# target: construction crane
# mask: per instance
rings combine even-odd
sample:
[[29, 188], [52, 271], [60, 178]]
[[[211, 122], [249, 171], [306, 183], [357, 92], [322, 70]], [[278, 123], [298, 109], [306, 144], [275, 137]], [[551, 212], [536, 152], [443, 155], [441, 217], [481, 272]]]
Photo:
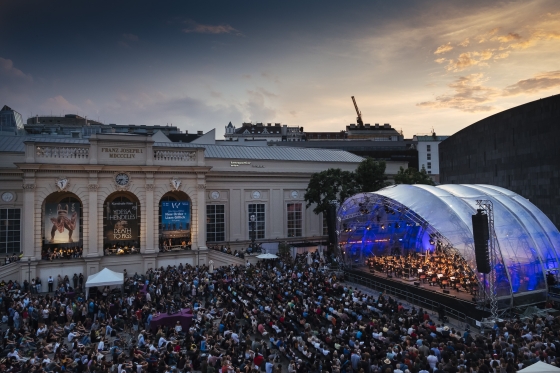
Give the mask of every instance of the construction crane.
[[353, 102], [357, 115], [357, 123], [359, 126], [363, 126], [364, 123], [363, 122], [362, 118], [361, 113], [359, 110], [354, 96], [351, 96]]

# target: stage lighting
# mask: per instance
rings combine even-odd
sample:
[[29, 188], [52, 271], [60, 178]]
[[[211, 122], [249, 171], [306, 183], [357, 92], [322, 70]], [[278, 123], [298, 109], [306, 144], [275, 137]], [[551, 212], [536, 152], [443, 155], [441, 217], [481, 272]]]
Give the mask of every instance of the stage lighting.
[[429, 245], [434, 245], [435, 241], [434, 243], [433, 239], [430, 239], [429, 243], [431, 244]]
[[381, 227], [381, 229], [385, 229], [385, 225], [382, 224]]
[[365, 228], [368, 230], [372, 229], [371, 228], [369, 225]]

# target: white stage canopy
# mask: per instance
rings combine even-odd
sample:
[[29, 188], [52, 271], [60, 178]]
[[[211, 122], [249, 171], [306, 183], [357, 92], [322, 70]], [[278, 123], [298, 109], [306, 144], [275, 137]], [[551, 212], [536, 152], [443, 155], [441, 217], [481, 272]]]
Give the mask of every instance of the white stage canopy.
[[519, 371], [519, 373], [523, 372], [524, 373], [560, 373], [560, 368], [538, 361], [537, 363], [533, 364], [526, 368]]
[[115, 272], [107, 268], [105, 268], [97, 273], [89, 276], [85, 285], [87, 290], [86, 299], [89, 294], [89, 288], [92, 287], [108, 286], [115, 285], [124, 285], [124, 277], [123, 273]]

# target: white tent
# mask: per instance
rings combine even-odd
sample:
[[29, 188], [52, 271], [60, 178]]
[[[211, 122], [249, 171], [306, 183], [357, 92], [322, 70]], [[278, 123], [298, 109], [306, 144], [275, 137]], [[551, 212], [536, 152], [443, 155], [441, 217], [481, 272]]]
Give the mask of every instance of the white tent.
[[278, 258], [278, 256], [273, 254], [267, 253], [265, 254], [261, 254], [257, 256], [257, 258], [262, 259], [274, 259]]
[[517, 372], [522, 373], [520, 372], [527, 373], [558, 373], [560, 372], [560, 368], [538, 361], [538, 362], [526, 368], [519, 371]]
[[86, 300], [89, 295], [89, 288], [92, 287], [106, 286], [117, 285], [124, 285], [124, 277], [123, 273], [115, 272], [107, 268], [105, 268], [97, 273], [89, 276], [86, 283]]

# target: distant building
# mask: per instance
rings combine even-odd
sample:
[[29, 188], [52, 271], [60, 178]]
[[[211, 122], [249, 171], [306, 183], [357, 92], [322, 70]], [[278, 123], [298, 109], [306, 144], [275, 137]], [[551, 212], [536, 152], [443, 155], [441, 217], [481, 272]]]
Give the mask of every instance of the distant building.
[[251, 124], [253, 123], [243, 123], [241, 127], [237, 128], [230, 123], [225, 128], [225, 139], [229, 141], [236, 141], [242, 138], [246, 140], [286, 141], [303, 141], [304, 138], [303, 127], [295, 127], [284, 125], [277, 123], [274, 124], [270, 123], [265, 124], [261, 123]]
[[[125, 125], [109, 124], [105, 124], [74, 114], [69, 114], [62, 116], [37, 116], [28, 118], [24, 128], [26, 133], [32, 135], [40, 135], [69, 136], [75, 138], [87, 138], [94, 134], [108, 134], [113, 133], [147, 135], [152, 135], [159, 131], [168, 136], [172, 136], [177, 135], [177, 142], [189, 142], [196, 137], [200, 137], [203, 133], [193, 134], [183, 133], [177, 126], [169, 125], [137, 125], [131, 124]], [[183, 140], [190, 139], [190, 141], [181, 141]]]
[[24, 125], [23, 122], [22, 115], [18, 112], [12, 109], [5, 104], [0, 111], [0, 134], [10, 134], [14, 135], [21, 131]]
[[426, 171], [431, 177], [434, 182], [438, 183], [440, 182], [439, 177], [440, 172], [439, 169], [439, 153], [438, 148], [440, 143], [450, 136], [437, 136], [435, 132], [429, 135], [414, 135], [413, 140], [417, 143], [416, 148], [418, 152], [418, 170], [425, 169]]
[[396, 130], [391, 127], [389, 123], [385, 123], [385, 124], [381, 126], [377, 123], [375, 125], [365, 124], [362, 125], [358, 124], [351, 124], [346, 126], [347, 138], [352, 140], [363, 139], [368, 139], [376, 141], [398, 141], [403, 139], [402, 135]]

